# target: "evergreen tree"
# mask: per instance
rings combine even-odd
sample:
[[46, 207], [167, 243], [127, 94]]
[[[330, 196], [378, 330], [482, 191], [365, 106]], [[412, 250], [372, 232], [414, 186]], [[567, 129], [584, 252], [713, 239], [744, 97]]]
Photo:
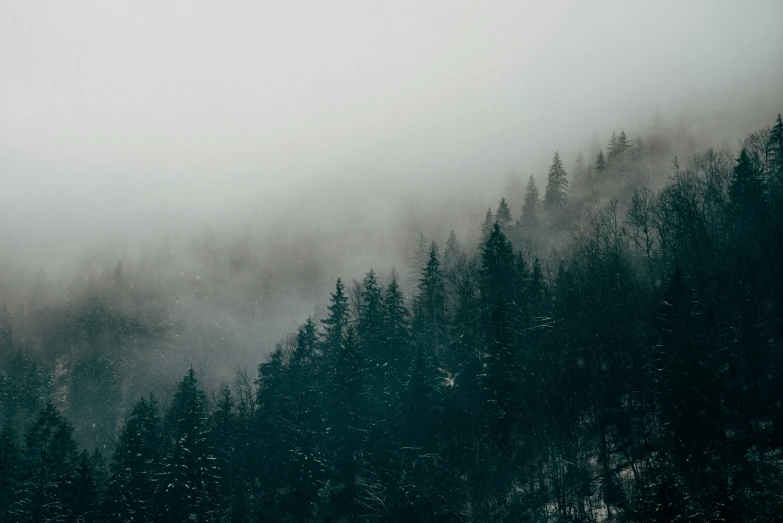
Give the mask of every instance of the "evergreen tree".
[[327, 361], [333, 361], [336, 356], [340, 351], [345, 333], [350, 320], [348, 299], [346, 295], [344, 286], [340, 278], [338, 278], [335, 287], [335, 292], [330, 295], [330, 305], [328, 306], [329, 316], [323, 320], [325, 331], [323, 338], [323, 354]]
[[487, 312], [487, 316], [499, 297], [504, 293], [508, 294], [508, 288], [514, 284], [514, 260], [512, 246], [496, 223], [483, 248], [480, 273], [482, 288], [482, 296]]
[[603, 151], [599, 151], [596, 160], [595, 169], [596, 173], [600, 176], [606, 169], [606, 161], [604, 156]]
[[557, 151], [554, 156], [552, 165], [549, 170], [547, 185], [544, 198], [544, 205], [547, 210], [551, 212], [555, 212], [563, 209], [566, 203], [568, 188], [567, 176]]
[[109, 468], [110, 472], [103, 512], [105, 520], [115, 522], [145, 520], [150, 520], [153, 516], [153, 500], [155, 488], [155, 477], [158, 470], [160, 437], [159, 439], [160, 421], [154, 396], [150, 395], [148, 401], [142, 396], [134, 407], [130, 416], [121, 433]]
[[73, 501], [74, 511], [71, 516], [74, 521], [87, 523], [101, 521], [100, 515], [101, 495], [101, 487], [95, 474], [95, 469], [93, 461], [91, 457], [86, 451], [82, 451], [79, 456], [75, 471], [74, 482], [71, 493], [71, 497]]
[[488, 425], [492, 435], [503, 446], [507, 445], [511, 437], [516, 419], [515, 407], [519, 385], [513, 332], [504, 297], [499, 296], [493, 309], [489, 326], [485, 364], [485, 373], [483, 377], [483, 387], [487, 404]]
[[207, 521], [215, 516], [216, 473], [213, 455], [209, 446], [209, 420], [206, 408], [206, 397], [203, 391], [197, 388], [197, 381], [192, 367], [181, 381], [164, 421], [164, 451], [161, 467], [157, 474], [156, 496], [157, 500], [157, 518], [163, 521]]
[[745, 223], [762, 213], [764, 203], [764, 185], [760, 174], [754, 167], [747, 150], [743, 148], [740, 153], [733, 171], [733, 178], [729, 190], [729, 196], [735, 219], [740, 220]]
[[494, 216], [489, 208], [485, 217], [485, 219], [481, 229], [482, 235], [481, 240], [482, 244], [485, 242], [491, 232], [493, 226], [495, 222]]
[[357, 334], [365, 352], [369, 359], [369, 364], [372, 370], [372, 376], [373, 386], [377, 393], [383, 388], [386, 377], [386, 372], [389, 368], [388, 356], [386, 353], [383, 314], [383, 297], [382, 290], [378, 282], [374, 271], [370, 270], [365, 276], [360, 294], [357, 323]]
[[386, 289], [383, 302], [383, 313], [384, 331], [386, 335], [385, 347], [392, 371], [391, 380], [399, 386], [405, 379], [404, 375], [408, 367], [408, 346], [410, 334], [409, 313], [404, 303], [404, 297], [398, 285], [396, 273], [392, 270], [391, 279]]
[[[783, 121], [779, 113], [775, 124], [771, 129], [768, 142], [769, 171], [767, 174], [770, 186], [777, 193], [776, 196], [779, 199], [783, 198]], [[783, 199], [778, 204], [783, 206]]]
[[507, 232], [512, 221], [512, 217], [507, 203], [506, 202], [505, 198], [502, 198], [495, 214], [495, 223], [498, 224], [503, 232], [507, 233]]
[[0, 434], [0, 521], [13, 521], [16, 514], [16, 499], [20, 489], [21, 478], [21, 455], [15, 443], [15, 436], [10, 426], [6, 426]]
[[531, 175], [528, 182], [520, 219], [520, 224], [528, 234], [533, 231], [537, 227], [539, 220], [539, 210], [541, 203], [539, 193], [533, 176]]
[[427, 264], [422, 269], [418, 285], [419, 294], [414, 298], [414, 329], [417, 345], [424, 350], [427, 358], [435, 358], [441, 355], [446, 339], [446, 309], [445, 282], [440, 267], [437, 245], [433, 242], [431, 246]]
[[72, 436], [73, 429], [70, 424], [57, 410], [50, 401], [40, 412], [35, 421], [25, 434], [25, 442], [23, 450], [23, 473], [25, 478], [16, 501], [17, 505], [14, 510], [22, 521], [53, 521], [70, 518], [76, 509], [73, 493], [77, 481], [76, 470], [78, 456], [76, 444]]

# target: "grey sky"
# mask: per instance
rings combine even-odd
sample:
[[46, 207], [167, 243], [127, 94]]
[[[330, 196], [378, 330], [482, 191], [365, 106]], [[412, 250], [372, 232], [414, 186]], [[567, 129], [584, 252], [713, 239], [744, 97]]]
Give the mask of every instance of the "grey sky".
[[[233, 208], [253, 208], [257, 216], [280, 209], [294, 191], [305, 185], [311, 194], [389, 195], [413, 191], [415, 187], [472, 186], [485, 175], [501, 180], [508, 172], [539, 173], [556, 149], [566, 149], [566, 158], [596, 131], [601, 139], [615, 127], [643, 131], [656, 104], [672, 117], [688, 112], [734, 119], [741, 133], [770, 122], [783, 104], [783, 5], [782, 1], [560, 2], [365, 1], [301, 2], [135, 1], [131, 2], [3, 0], [0, 7], [0, 217], [7, 229], [77, 230], [89, 220], [122, 230], [135, 215], [154, 215], [164, 222], [182, 215], [208, 220]], [[335, 193], [321, 192], [323, 185], [334, 185]]]

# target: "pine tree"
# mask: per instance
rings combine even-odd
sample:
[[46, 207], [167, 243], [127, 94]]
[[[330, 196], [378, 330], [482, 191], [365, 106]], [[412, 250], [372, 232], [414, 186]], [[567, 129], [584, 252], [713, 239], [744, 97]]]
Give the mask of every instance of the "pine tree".
[[77, 461], [74, 479], [70, 494], [73, 501], [74, 509], [72, 516], [73, 520], [86, 523], [100, 521], [101, 487], [96, 477], [94, 465], [90, 456], [86, 451], [82, 451]]
[[495, 223], [499, 225], [502, 231], [507, 232], [512, 221], [512, 217], [507, 203], [506, 202], [505, 198], [502, 198], [495, 214]]
[[598, 155], [596, 159], [595, 169], [596, 173], [600, 176], [606, 169], [606, 163], [603, 151], [599, 151]]
[[491, 232], [493, 226], [495, 222], [494, 216], [489, 208], [485, 217], [485, 219], [481, 229], [482, 234], [481, 241], [482, 245], [485, 242]]
[[434, 358], [441, 355], [446, 339], [446, 309], [445, 282], [440, 267], [437, 245], [433, 242], [431, 246], [427, 263], [421, 272], [418, 287], [419, 293], [414, 300], [414, 329], [417, 345], [424, 350], [428, 358]]
[[242, 483], [248, 479], [243, 477], [239, 459], [243, 450], [240, 439], [242, 435], [239, 429], [235, 406], [230, 387], [225, 384], [221, 389], [217, 401], [217, 409], [211, 414], [210, 433], [211, 447], [215, 453], [215, 458], [217, 482], [216, 488], [217, 510], [220, 521], [232, 522], [239, 521], [238, 516], [245, 511], [243, 492], [246, 486]]
[[770, 132], [768, 143], [769, 171], [767, 175], [771, 188], [778, 193], [776, 197], [783, 198], [783, 121], [779, 113], [777, 119]]
[[519, 388], [516, 356], [514, 346], [514, 336], [504, 297], [499, 295], [492, 312], [489, 326], [485, 364], [485, 373], [483, 377], [483, 387], [487, 404], [488, 426], [493, 436], [502, 445], [506, 445], [511, 437], [515, 422], [515, 415], [516, 395]]
[[332, 406], [329, 422], [330, 428], [330, 447], [334, 454], [333, 465], [336, 488], [331, 492], [329, 510], [331, 516], [338, 519], [357, 513], [359, 508], [356, 503], [358, 485], [357, 480], [362, 465], [357, 460], [365, 441], [367, 432], [367, 401], [369, 377], [367, 360], [362, 350], [353, 325], [348, 325], [342, 347], [337, 359], [334, 377], [330, 386]]
[[344, 286], [340, 278], [338, 278], [335, 287], [335, 292], [330, 295], [330, 305], [328, 306], [329, 316], [323, 320], [325, 331], [323, 338], [323, 355], [327, 362], [332, 361], [340, 351], [345, 333], [350, 320], [348, 299], [346, 295]]
[[514, 265], [513, 248], [501, 230], [497, 223], [483, 247], [480, 272], [482, 296], [487, 312], [487, 316], [501, 294], [508, 293], [508, 288], [514, 284]]
[[40, 412], [37, 418], [25, 434], [25, 443], [23, 451], [23, 473], [25, 478], [16, 501], [15, 511], [23, 521], [52, 521], [69, 518], [76, 508], [72, 495], [76, 477], [76, 468], [78, 457], [76, 444], [72, 436], [73, 429], [70, 424], [57, 410], [50, 401]]
[[568, 191], [568, 182], [566, 178], [567, 175], [564, 168], [557, 151], [554, 156], [552, 165], [549, 170], [547, 185], [544, 198], [544, 205], [547, 210], [551, 212], [556, 212], [565, 207]]
[[742, 148], [733, 171], [733, 177], [729, 192], [730, 202], [734, 211], [735, 216], [743, 220], [748, 219], [753, 215], [758, 214], [759, 210], [764, 204], [764, 191], [763, 180], [760, 175], [753, 166], [751, 159], [746, 149]]
[[449, 234], [443, 256], [443, 268], [445, 272], [453, 271], [462, 253], [461, 246], [453, 229]]
[[372, 369], [374, 386], [379, 386], [385, 379], [384, 373], [388, 363], [384, 345], [385, 337], [383, 318], [383, 299], [382, 290], [378, 282], [374, 271], [370, 270], [365, 276], [361, 287], [357, 324], [357, 333], [367, 355]]
[[533, 232], [539, 223], [539, 211], [541, 203], [539, 193], [533, 176], [531, 175], [528, 182], [520, 219], [520, 224], [527, 233]]
[[155, 488], [155, 477], [159, 466], [160, 422], [155, 397], [151, 394], [148, 400], [141, 397], [133, 409], [131, 415], [120, 434], [109, 468], [110, 472], [103, 512], [105, 520], [114, 522], [144, 520], [150, 520], [153, 516], [153, 500]]
[[15, 436], [10, 426], [6, 426], [0, 434], [0, 521], [14, 521], [16, 503], [20, 488], [21, 478], [21, 455], [15, 443]]
[[203, 391], [197, 388], [197, 381], [192, 367], [181, 381], [164, 421], [165, 449], [161, 467], [157, 475], [157, 484], [156, 493], [158, 518], [168, 521], [206, 521], [215, 516], [216, 472], [214, 462], [214, 457], [209, 446], [209, 422], [206, 406], [206, 397]]
[[404, 303], [404, 297], [398, 285], [396, 273], [392, 270], [391, 279], [386, 289], [383, 302], [383, 313], [384, 331], [386, 335], [385, 348], [392, 371], [390, 379], [396, 382], [397, 388], [403, 383], [408, 366], [408, 347], [410, 336], [409, 312]]

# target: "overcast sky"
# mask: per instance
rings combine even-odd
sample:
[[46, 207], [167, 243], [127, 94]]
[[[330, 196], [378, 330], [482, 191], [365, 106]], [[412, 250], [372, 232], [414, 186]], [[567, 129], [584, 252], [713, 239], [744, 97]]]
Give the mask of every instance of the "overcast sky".
[[209, 220], [234, 208], [253, 208], [258, 217], [278, 208], [303, 186], [327, 197], [350, 190], [357, 197], [472, 184], [483, 176], [499, 181], [510, 172], [538, 174], [559, 147], [567, 158], [596, 131], [602, 140], [612, 128], [645, 129], [657, 104], [671, 119], [687, 113], [732, 119], [742, 133], [772, 121], [783, 108], [783, 3], [779, 1], [612, 1], [590, 2], [516, 1], [246, 1], [66, 1], [2, 0], [0, 14], [0, 219], [7, 231], [22, 228], [56, 232], [94, 221], [111, 230], [141, 214], [165, 221], [181, 215]]

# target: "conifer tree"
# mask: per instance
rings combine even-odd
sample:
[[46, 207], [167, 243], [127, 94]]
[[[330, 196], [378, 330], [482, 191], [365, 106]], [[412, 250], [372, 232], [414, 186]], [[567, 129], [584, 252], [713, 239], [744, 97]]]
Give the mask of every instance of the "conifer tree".
[[215, 516], [216, 473], [213, 456], [209, 444], [209, 420], [206, 408], [206, 397], [203, 391], [197, 388], [197, 381], [192, 367], [180, 383], [171, 405], [164, 420], [164, 452], [162, 463], [157, 475], [156, 495], [157, 501], [157, 517], [163, 520], [184, 521], [188, 520], [205, 521]]
[[25, 442], [23, 452], [23, 473], [25, 478], [16, 501], [15, 511], [22, 521], [50, 521], [67, 518], [74, 514], [76, 501], [72, 496], [76, 479], [76, 467], [78, 458], [77, 447], [72, 435], [73, 430], [70, 424], [57, 410], [51, 402], [47, 402], [46, 406], [40, 411], [37, 418], [25, 434]]
[[557, 151], [554, 156], [552, 165], [549, 170], [548, 177], [548, 181], [544, 198], [544, 205], [547, 210], [551, 212], [556, 212], [560, 210], [565, 206], [568, 192], [568, 183], [563, 165]]
[[512, 217], [507, 203], [506, 202], [505, 198], [502, 198], [495, 214], [495, 223], [498, 224], [503, 232], [507, 233], [509, 227], [512, 221]]
[[483, 248], [480, 271], [482, 296], [488, 315], [501, 294], [508, 294], [508, 288], [514, 284], [514, 265], [513, 248], [497, 223], [493, 229]]
[[350, 320], [348, 298], [345, 293], [345, 288], [340, 278], [338, 278], [335, 287], [335, 291], [330, 296], [330, 304], [328, 307], [329, 314], [327, 318], [322, 321], [325, 327], [323, 339], [323, 354], [327, 364], [334, 359], [339, 352], [341, 348], [346, 330]]
[[456, 264], [462, 253], [461, 246], [453, 229], [449, 234], [443, 256], [443, 266], [444, 272], [450, 272], [454, 270]]
[[488, 425], [493, 437], [503, 445], [507, 444], [511, 436], [515, 421], [515, 415], [516, 395], [519, 389], [516, 355], [514, 348], [514, 336], [504, 297], [499, 295], [492, 311], [489, 327], [485, 364], [485, 373], [483, 377], [483, 386], [487, 405]]
[[115, 522], [152, 519], [156, 475], [159, 464], [160, 424], [155, 397], [151, 394], [148, 400], [142, 396], [134, 407], [130, 417], [120, 435], [109, 468], [110, 472], [103, 510], [104, 519]]
[[424, 350], [428, 358], [434, 358], [440, 356], [446, 340], [446, 302], [444, 277], [440, 268], [437, 245], [433, 241], [426, 266], [422, 268], [418, 285], [419, 294], [414, 298], [414, 327], [417, 345]]
[[763, 181], [760, 175], [756, 170], [746, 149], [742, 148], [733, 171], [733, 177], [729, 192], [730, 202], [734, 211], [735, 218], [743, 220], [750, 219], [751, 216], [759, 214], [759, 208], [764, 206], [764, 190]]
[[19, 493], [21, 479], [21, 455], [15, 441], [15, 436], [10, 426], [6, 426], [0, 434], [0, 521], [13, 521], [16, 514], [16, 498]]
[[520, 224], [527, 233], [531, 232], [537, 227], [539, 220], [539, 209], [541, 204], [539, 192], [532, 174], [528, 182], [520, 219]]
[[79, 456], [75, 469], [74, 481], [70, 495], [73, 501], [74, 509], [72, 517], [75, 521], [87, 523], [101, 521], [100, 515], [101, 495], [101, 486], [96, 478], [94, 465], [90, 456], [86, 451], [82, 451]]
[[494, 216], [488, 207], [487, 213], [481, 229], [482, 234], [481, 241], [482, 245], [485, 242], [491, 232], [493, 226], [495, 222]]
[[404, 297], [397, 281], [396, 271], [392, 270], [391, 279], [386, 289], [383, 302], [383, 313], [384, 331], [386, 335], [385, 348], [392, 371], [390, 379], [398, 385], [404, 382], [409, 361], [408, 346], [410, 334], [409, 313], [404, 301]]
[[382, 387], [385, 376], [385, 371], [388, 367], [387, 355], [384, 346], [385, 336], [383, 318], [383, 299], [382, 290], [378, 282], [374, 271], [370, 270], [363, 279], [360, 295], [357, 323], [357, 332], [360, 341], [369, 359], [369, 364], [372, 370], [374, 388]]
[[[773, 190], [777, 192], [776, 198], [783, 198], [783, 121], [779, 113], [777, 119], [770, 132], [768, 144], [769, 171], [767, 174], [770, 186]], [[783, 205], [783, 200], [778, 204]]]
[[600, 176], [606, 169], [606, 161], [604, 156], [603, 151], [599, 151], [598, 155], [596, 159], [595, 169], [596, 173]]

